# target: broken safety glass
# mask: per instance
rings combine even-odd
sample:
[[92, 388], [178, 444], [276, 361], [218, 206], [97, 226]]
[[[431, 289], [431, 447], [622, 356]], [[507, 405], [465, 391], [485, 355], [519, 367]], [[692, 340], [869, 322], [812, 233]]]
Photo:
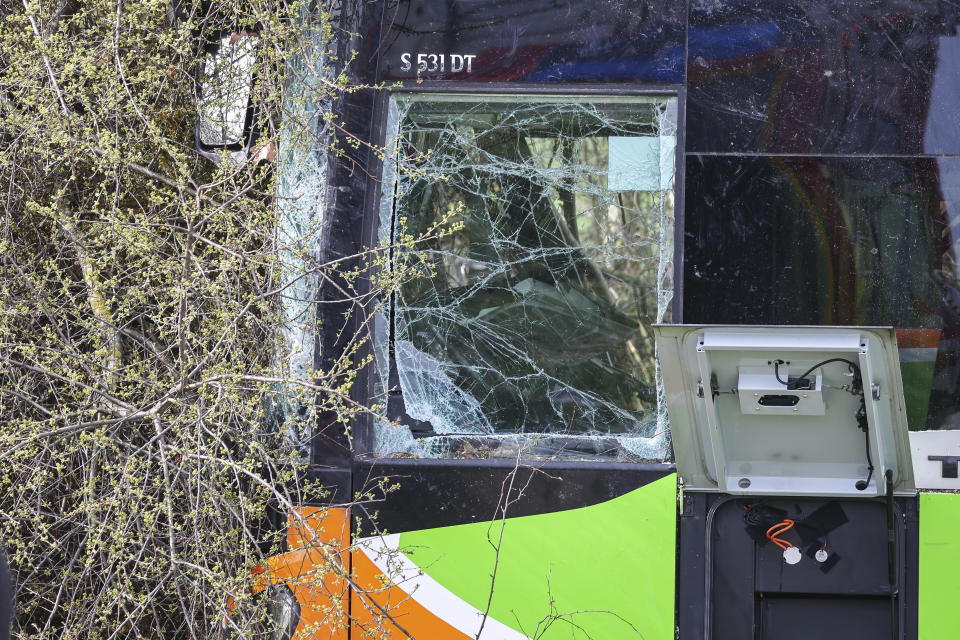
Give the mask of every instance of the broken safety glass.
[[547, 459], [664, 460], [670, 443], [650, 324], [670, 321], [673, 286], [676, 98], [668, 96], [621, 97], [395, 95], [391, 101], [380, 225], [381, 241], [392, 246], [390, 267], [404, 274], [404, 283], [377, 321], [379, 388], [387, 397], [385, 415], [376, 427], [375, 454], [432, 457], [522, 457]]

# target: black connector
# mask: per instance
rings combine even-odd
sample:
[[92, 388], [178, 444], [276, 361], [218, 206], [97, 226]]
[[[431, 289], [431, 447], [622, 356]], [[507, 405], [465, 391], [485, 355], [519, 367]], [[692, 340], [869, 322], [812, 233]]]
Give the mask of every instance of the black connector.
[[755, 504], [744, 505], [744, 514], [743, 518], [746, 525], [760, 528], [764, 531], [770, 527], [782, 521], [787, 515], [787, 511], [761, 503], [753, 503]]
[[778, 359], [773, 361], [774, 367], [775, 377], [781, 384], [785, 385], [788, 390], [812, 390], [814, 387], [814, 382], [805, 376], [811, 372], [809, 371], [802, 376], [788, 376], [786, 382], [780, 377], [779, 368], [780, 365], [787, 364], [782, 360]]

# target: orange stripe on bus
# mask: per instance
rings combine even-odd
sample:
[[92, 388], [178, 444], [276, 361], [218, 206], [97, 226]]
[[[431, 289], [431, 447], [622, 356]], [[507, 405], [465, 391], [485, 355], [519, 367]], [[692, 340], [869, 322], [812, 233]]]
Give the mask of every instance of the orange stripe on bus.
[[300, 507], [296, 515], [290, 514], [288, 518], [287, 540], [288, 552], [268, 559], [268, 574], [271, 582], [283, 582], [288, 585], [300, 604], [300, 620], [294, 640], [346, 640], [348, 636], [348, 582], [343, 578], [349, 571], [349, 515], [347, 509], [330, 507]]
[[939, 329], [896, 329], [897, 346], [902, 349], [909, 348], [938, 348], [942, 331]]
[[352, 592], [351, 597], [352, 631], [351, 640], [403, 640], [410, 637], [420, 640], [471, 640], [470, 638], [427, 609], [399, 587], [386, 585], [381, 571], [362, 551], [357, 550], [352, 555], [354, 582], [362, 589], [363, 593]]

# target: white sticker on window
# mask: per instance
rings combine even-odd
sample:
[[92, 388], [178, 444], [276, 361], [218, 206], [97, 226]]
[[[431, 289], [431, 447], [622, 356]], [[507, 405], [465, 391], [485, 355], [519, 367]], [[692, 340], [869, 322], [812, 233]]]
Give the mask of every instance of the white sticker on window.
[[671, 189], [674, 175], [674, 152], [676, 144], [675, 136], [648, 137], [620, 136], [610, 136], [609, 141], [608, 174], [608, 188], [613, 191], [661, 191]]

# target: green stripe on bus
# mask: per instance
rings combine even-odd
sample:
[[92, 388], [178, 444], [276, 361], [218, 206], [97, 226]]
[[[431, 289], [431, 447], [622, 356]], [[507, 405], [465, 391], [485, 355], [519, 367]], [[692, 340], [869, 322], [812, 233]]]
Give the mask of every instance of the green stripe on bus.
[[943, 640], [956, 637], [960, 623], [960, 554], [960, 494], [924, 494], [920, 495], [919, 513], [920, 517], [919, 540], [919, 640]]
[[[642, 637], [646, 640], [671, 640], [674, 636], [674, 600], [677, 480], [675, 473], [605, 503], [584, 508], [505, 520], [461, 525], [401, 533], [400, 548], [431, 577], [482, 612], [490, 602], [489, 615], [532, 638], [592, 638], [596, 640]], [[495, 573], [491, 600], [491, 575]]]

